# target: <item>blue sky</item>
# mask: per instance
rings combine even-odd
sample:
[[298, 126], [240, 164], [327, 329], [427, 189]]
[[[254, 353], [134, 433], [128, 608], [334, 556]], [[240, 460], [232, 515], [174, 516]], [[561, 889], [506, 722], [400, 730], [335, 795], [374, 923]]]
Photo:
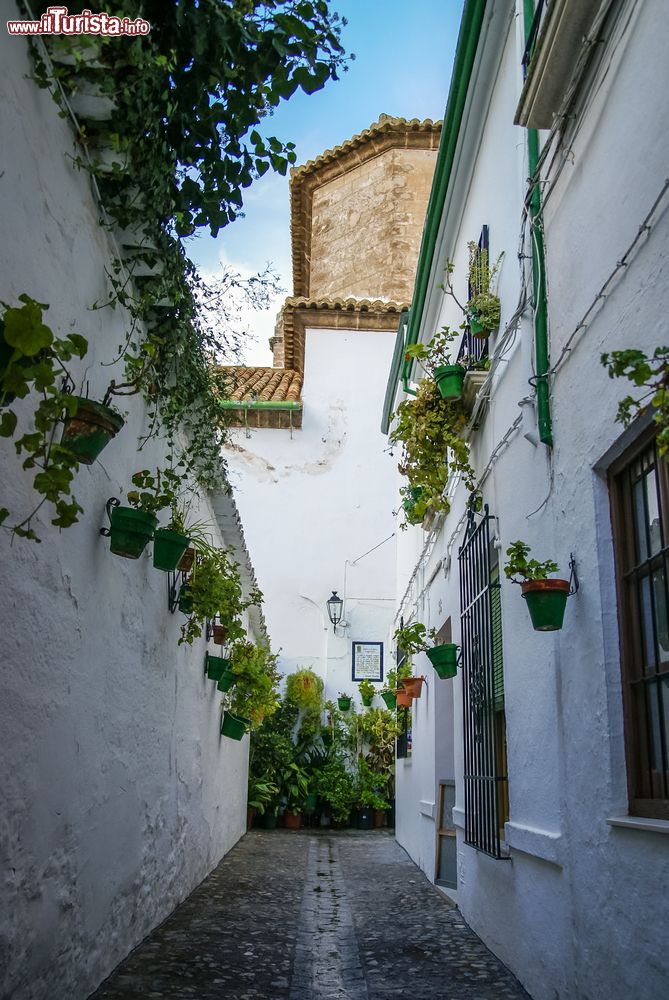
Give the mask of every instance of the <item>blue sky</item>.
[[[333, 0], [332, 7], [349, 21], [342, 34], [345, 50], [357, 54], [347, 73], [312, 96], [297, 92], [288, 102], [284, 102], [264, 124], [262, 132], [296, 144], [298, 166], [366, 128], [383, 113], [395, 116], [439, 119], [443, 117], [462, 8], [462, 0]], [[217, 240], [204, 235], [189, 242], [188, 253], [203, 270], [214, 273], [223, 262], [249, 274], [263, 268], [268, 261], [275, 266], [287, 295], [292, 293], [288, 179], [268, 173], [245, 192], [245, 215], [220, 232]], [[275, 315], [284, 296], [279, 297], [267, 314], [256, 314], [251, 322], [259, 342], [247, 352], [248, 364], [272, 364], [266, 341], [272, 332]]]

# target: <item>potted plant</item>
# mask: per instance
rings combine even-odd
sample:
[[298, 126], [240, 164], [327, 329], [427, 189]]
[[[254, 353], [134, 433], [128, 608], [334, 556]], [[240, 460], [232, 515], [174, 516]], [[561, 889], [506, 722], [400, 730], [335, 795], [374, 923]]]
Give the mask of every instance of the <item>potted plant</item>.
[[442, 399], [451, 400], [459, 400], [462, 396], [463, 383], [466, 371], [464, 367], [457, 362], [453, 363], [451, 357], [451, 346], [458, 334], [445, 325], [430, 341], [427, 345], [421, 343], [410, 345], [406, 348], [405, 358], [418, 360], [425, 371], [433, 379], [437, 386]]
[[345, 693], [339, 692], [337, 700], [339, 711], [345, 712], [349, 711], [351, 707], [351, 697]]
[[231, 669], [236, 678], [230, 697], [229, 709], [235, 714], [249, 719], [252, 729], [260, 726], [265, 718], [271, 716], [277, 709], [279, 705], [277, 690], [279, 675], [276, 663], [278, 655], [271, 653], [268, 646], [240, 640], [233, 644], [230, 655]]
[[114, 409], [107, 404], [107, 396], [101, 403], [81, 396], [73, 396], [74, 410], [66, 413], [63, 419], [63, 430], [60, 443], [71, 450], [81, 464], [91, 465], [110, 441], [124, 426], [124, 418]]
[[557, 578], [548, 578], [548, 574], [558, 572], [558, 564], [551, 560], [541, 562], [529, 558], [530, 547], [520, 539], [510, 544], [506, 552], [509, 558], [504, 567], [507, 578], [520, 585], [522, 595], [526, 601], [534, 630], [549, 631], [558, 630], [562, 628], [570, 585], [568, 580]]
[[309, 712], [320, 712], [322, 708], [324, 684], [322, 679], [316, 675], [314, 671], [308, 668], [302, 668], [287, 676], [286, 681], [286, 698], [300, 709]]
[[365, 678], [358, 685], [358, 686], [363, 707], [371, 707], [375, 693], [375, 688], [373, 683], [369, 679]]
[[394, 636], [399, 647], [409, 655], [425, 651], [440, 679], [447, 679], [455, 676], [457, 671], [457, 657], [458, 645], [453, 643], [441, 643], [435, 644], [437, 633], [434, 628], [428, 630], [422, 623], [416, 622], [408, 626], [397, 629]]
[[110, 549], [113, 553], [127, 558], [136, 559], [141, 555], [149, 541], [153, 538], [158, 521], [156, 514], [173, 503], [175, 496], [175, 487], [179, 480], [178, 476], [170, 470], [157, 470], [155, 477], [150, 470], [142, 470], [132, 475], [132, 483], [137, 488], [126, 493], [130, 507], [118, 506], [111, 509]]
[[185, 512], [175, 501], [171, 507], [171, 517], [167, 526], [157, 528], [154, 535], [153, 558], [153, 567], [166, 572], [175, 572], [190, 542], [190, 538], [186, 531], [185, 518]]
[[380, 786], [382, 782], [381, 776], [373, 770], [365, 756], [359, 756], [357, 763], [357, 769], [355, 779], [355, 803], [357, 810], [357, 829], [372, 829], [375, 810], [386, 810], [389, 804], [380, 793]]
[[319, 796], [329, 805], [333, 825], [340, 828], [347, 824], [355, 797], [353, 778], [344, 761], [339, 755], [335, 754], [321, 771], [318, 777], [317, 788]]
[[471, 296], [467, 304], [466, 311], [471, 333], [478, 338], [486, 338], [499, 327], [501, 313], [500, 298], [492, 291], [503, 256], [502, 252], [491, 268], [489, 261], [489, 252], [487, 248], [481, 248], [473, 241], [468, 244], [469, 254], [469, 283]]
[[282, 773], [281, 791], [286, 800], [285, 825], [287, 829], [300, 830], [304, 805], [308, 792], [308, 778], [304, 770], [297, 763], [293, 762]]
[[251, 828], [255, 819], [256, 815], [264, 815], [267, 808], [277, 796], [279, 790], [278, 786], [266, 780], [262, 780], [249, 773], [247, 805], [247, 829]]

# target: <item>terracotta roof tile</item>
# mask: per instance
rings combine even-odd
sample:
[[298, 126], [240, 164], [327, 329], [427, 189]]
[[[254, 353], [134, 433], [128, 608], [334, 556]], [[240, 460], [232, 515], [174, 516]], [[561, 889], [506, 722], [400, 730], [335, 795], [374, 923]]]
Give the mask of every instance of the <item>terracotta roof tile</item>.
[[299, 402], [303, 379], [300, 373], [292, 369], [256, 367], [225, 367], [221, 369], [228, 377], [229, 390], [228, 399], [234, 402], [258, 400], [268, 402]]

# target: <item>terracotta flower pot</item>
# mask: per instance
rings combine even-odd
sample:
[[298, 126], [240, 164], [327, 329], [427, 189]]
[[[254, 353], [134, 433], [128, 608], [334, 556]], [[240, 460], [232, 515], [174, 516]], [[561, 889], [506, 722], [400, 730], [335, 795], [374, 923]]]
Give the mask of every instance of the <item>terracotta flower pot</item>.
[[222, 625], [215, 625], [212, 626], [212, 635], [214, 644], [225, 645], [227, 638], [227, 627]]
[[521, 588], [522, 595], [526, 601], [534, 629], [540, 631], [560, 630], [562, 628], [570, 584], [568, 580], [558, 579], [544, 579], [542, 580], [529, 580], [522, 583]]
[[191, 570], [195, 559], [195, 549], [192, 547], [188, 547], [181, 557], [176, 567], [178, 571], [187, 572]]
[[412, 698], [420, 698], [422, 691], [423, 677], [412, 677], [408, 678], [404, 678], [401, 683], [405, 692]]
[[286, 830], [287, 829], [296, 831], [300, 829], [302, 821], [302, 812], [293, 813], [286, 809], [284, 816]]
[[385, 809], [375, 809], [373, 815], [373, 822], [374, 828], [381, 828], [386, 826], [387, 820], [387, 815]]
[[397, 707], [402, 708], [410, 708], [412, 704], [412, 698], [406, 691], [402, 689], [398, 689], [396, 693], [396, 701]]

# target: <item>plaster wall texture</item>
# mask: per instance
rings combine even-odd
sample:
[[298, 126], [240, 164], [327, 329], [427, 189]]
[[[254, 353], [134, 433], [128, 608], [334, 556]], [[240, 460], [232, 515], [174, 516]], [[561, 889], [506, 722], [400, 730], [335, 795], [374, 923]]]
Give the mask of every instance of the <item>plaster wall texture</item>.
[[[458, 902], [466, 919], [536, 998], [654, 998], [665, 993], [669, 970], [663, 936], [669, 868], [669, 837], [657, 833], [611, 828], [606, 817], [627, 814], [616, 604], [608, 493], [598, 463], [622, 435], [614, 413], [629, 384], [609, 379], [599, 360], [601, 352], [630, 347], [655, 349], [666, 313], [669, 224], [664, 210], [657, 224], [554, 380], [552, 394], [555, 444], [551, 469], [546, 450], [523, 437], [534, 432], [531, 419], [523, 422], [484, 480], [483, 497], [490, 507], [502, 554], [513, 539], [524, 538], [538, 558], [555, 558], [566, 577], [570, 553], [576, 554], [581, 590], [568, 604], [564, 630], [553, 634], [533, 633], [518, 589], [503, 579], [502, 599], [510, 816], [505, 833], [510, 861], [495, 861], [465, 845], [462, 828], [458, 834]], [[571, 154], [547, 199], [545, 215], [552, 356], [553, 360], [634, 236], [664, 183], [668, 153], [667, 111], [659, 96], [648, 109], [648, 95], [663, 93], [666, 70], [660, 49], [669, 25], [664, 5], [619, 4], [621, 31], [610, 40], [602, 69], [587, 92], [594, 96], [569, 143]], [[511, 125], [519, 88], [518, 69], [522, 48], [511, 24], [480, 137], [470, 117], [461, 140], [461, 160], [455, 183], [467, 195], [442, 234], [441, 256], [455, 257], [455, 281], [463, 272], [467, 239], [477, 238], [482, 222], [490, 224], [491, 256], [507, 251], [499, 280], [504, 323], [516, 306], [520, 284], [515, 252], [527, 165], [524, 161], [525, 133]], [[432, 541], [404, 611], [405, 621], [414, 603], [417, 619], [438, 627], [453, 608], [454, 642], [459, 639], [457, 546], [461, 544], [464, 495], [457, 488], [451, 512]], [[495, 385], [486, 417], [472, 439], [472, 462], [480, 474], [515, 416], [532, 372], [531, 326], [526, 312]], [[399, 780], [398, 815], [414, 814], [397, 832], [402, 843], [422, 867], [426, 851], [413, 784], [438, 775], [420, 707], [415, 720], [411, 784]], [[452, 686], [456, 718], [441, 717], [437, 726], [452, 728], [457, 790], [456, 823], [463, 824], [461, 674], [456, 680], [434, 683]], [[398, 546], [398, 594], [403, 595], [421, 545], [421, 529], [410, 529]], [[445, 320], [455, 326], [452, 303], [439, 297], [435, 271], [424, 340]], [[418, 600], [440, 558], [445, 563]], [[474, 167], [467, 170], [467, 147]]]
[[[85, 511], [79, 524], [59, 533], [40, 512], [41, 546], [0, 535], [2, 565], [0, 747], [0, 995], [17, 1000], [86, 997], [123, 957], [210, 872], [245, 830], [248, 739], [238, 744], [219, 736], [220, 698], [203, 676], [204, 639], [190, 649], [177, 646], [180, 616], [168, 612], [166, 575], [152, 569], [148, 554], [134, 562], [110, 555], [108, 540], [99, 535], [107, 497], [124, 495], [133, 471], [164, 462], [164, 448], [152, 443], [138, 456], [135, 450], [148, 421], [140, 398], [123, 401], [127, 425], [94, 465], [78, 470], [74, 491]], [[98, 399], [121, 366], [99, 367], [112, 361], [128, 327], [122, 309], [90, 311], [92, 303], [108, 296], [104, 269], [110, 267], [110, 248], [86, 174], [74, 170], [69, 157], [75, 152], [72, 133], [50, 97], [28, 80], [27, 42], [5, 36], [0, 41], [1, 120], [0, 205], [2, 299], [13, 304], [22, 291], [51, 306], [45, 320], [60, 335], [74, 328], [89, 339], [89, 356], [73, 369]], [[21, 469], [10, 440], [1, 444], [0, 502], [15, 512], [33, 507], [31, 475]], [[213, 510], [205, 500], [200, 515], [213, 522]]]
[[[312, 667], [326, 680], [326, 697], [336, 697], [339, 690], [354, 693], [351, 677], [351, 641], [356, 640], [384, 641], [393, 614], [395, 593], [393, 486], [396, 474], [392, 458], [385, 452], [387, 441], [377, 426], [383, 391], [382, 379], [374, 377], [390, 365], [394, 337], [392, 333], [307, 329], [302, 431], [271, 429], [235, 432], [234, 444], [226, 452], [232, 482], [238, 487], [238, 499], [261, 588], [265, 595], [269, 627], [276, 648], [281, 650], [280, 666], [285, 673], [304, 666]], [[334, 636], [325, 605], [334, 588], [343, 597], [346, 580], [346, 629]]]
[[424, 218], [434, 170], [436, 150], [415, 148], [397, 148], [384, 151], [317, 188], [313, 195], [309, 294], [313, 299], [339, 296], [408, 302], [411, 296]]

